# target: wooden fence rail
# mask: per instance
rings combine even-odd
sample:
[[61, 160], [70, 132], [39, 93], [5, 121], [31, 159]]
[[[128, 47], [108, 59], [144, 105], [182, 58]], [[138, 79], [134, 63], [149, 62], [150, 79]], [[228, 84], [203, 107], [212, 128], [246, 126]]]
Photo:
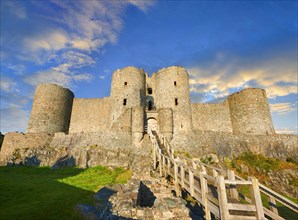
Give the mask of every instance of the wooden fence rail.
[[[256, 220], [266, 219], [267, 216], [273, 219], [284, 219], [279, 214], [275, 203], [278, 202], [297, 213], [298, 213], [298, 205], [279, 194], [259, 183], [256, 178], [251, 178], [247, 180], [235, 175], [234, 171], [230, 170], [224, 170], [217, 167], [205, 164], [197, 159], [191, 159], [180, 156], [175, 156], [175, 151], [171, 147], [166, 138], [157, 135], [157, 132], [148, 131], [152, 144], [152, 150], [154, 169], [157, 169], [158, 164], [160, 178], [169, 176], [173, 179], [175, 186], [175, 191], [177, 196], [181, 196], [181, 191], [185, 190], [204, 207], [205, 217], [207, 220], [211, 219], [212, 214], [216, 217], [225, 220], [239, 219]], [[244, 186], [249, 187], [251, 194], [250, 198], [238, 192], [237, 187]], [[261, 197], [261, 193], [268, 196], [269, 204], [269, 209], [265, 208], [262, 203]]]

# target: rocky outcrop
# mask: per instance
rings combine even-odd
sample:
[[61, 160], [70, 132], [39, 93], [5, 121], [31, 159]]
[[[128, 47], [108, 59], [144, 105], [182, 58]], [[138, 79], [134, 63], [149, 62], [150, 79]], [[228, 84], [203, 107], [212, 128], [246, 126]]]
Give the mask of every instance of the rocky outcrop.
[[109, 186], [102, 189], [94, 196], [98, 201], [97, 206], [90, 206], [81, 204], [77, 205], [77, 209], [88, 219], [158, 219], [163, 220], [170, 219], [180, 219], [184, 220], [193, 219], [204, 219], [202, 212], [200, 215], [196, 215], [187, 208], [187, 202], [181, 198], [175, 197], [172, 192], [174, 188], [171, 184], [164, 179], [156, 178], [152, 177], [151, 164], [150, 158], [144, 158], [141, 163], [134, 167], [134, 173], [131, 180], [127, 184], [123, 185]]

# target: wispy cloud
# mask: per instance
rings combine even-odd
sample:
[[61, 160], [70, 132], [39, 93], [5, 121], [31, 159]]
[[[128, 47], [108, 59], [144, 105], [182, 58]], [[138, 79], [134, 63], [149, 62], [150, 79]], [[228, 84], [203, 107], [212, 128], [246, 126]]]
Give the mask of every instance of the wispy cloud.
[[290, 129], [286, 128], [283, 128], [279, 129], [275, 129], [276, 133], [281, 134], [298, 134], [298, 129]]
[[8, 11], [18, 18], [23, 19], [25, 19], [27, 16], [26, 10], [24, 5], [22, 1], [15, 1], [3, 0], [2, 2], [1, 0], [1, 5], [4, 9]]
[[35, 86], [41, 83], [54, 83], [59, 85], [68, 87], [72, 87], [72, 83], [78, 81], [89, 81], [93, 79], [93, 75], [86, 73], [82, 73], [77, 70], [85, 66], [91, 66], [95, 64], [95, 62], [89, 55], [76, 51], [67, 51], [59, 56], [57, 63], [60, 62], [60, 64], [49, 69], [38, 72], [25, 77], [25, 81], [31, 85]]
[[292, 103], [273, 103], [275, 104], [270, 104], [270, 108], [272, 113], [282, 114], [286, 114], [286, 113], [294, 111], [296, 108], [297, 110], [297, 102], [296, 104]]
[[86, 73], [73, 73], [75, 72], [70, 73], [66, 73], [62, 71], [58, 71], [54, 69], [49, 69], [51, 70], [41, 71], [36, 73], [25, 78], [25, 82], [33, 86], [35, 86], [41, 83], [52, 83], [60, 85], [66, 87], [71, 87], [74, 85], [71, 83], [78, 81], [89, 81], [94, 77], [90, 74]]
[[15, 90], [16, 82], [10, 78], [2, 76], [1, 75], [0, 85], [0, 89], [5, 92], [11, 92]]
[[21, 64], [14, 64], [8, 63], [7, 66], [8, 69], [12, 70], [14, 74], [19, 75], [23, 75], [25, 70], [25, 66]]
[[213, 63], [208, 66], [200, 65], [188, 68], [188, 71], [190, 75], [190, 88], [193, 96], [207, 94], [201, 99], [204, 101], [209, 101], [212, 99], [217, 99], [226, 96], [232, 92], [238, 91], [244, 88], [253, 87], [265, 88], [269, 98], [274, 98], [278, 96], [286, 96], [290, 94], [297, 94], [297, 63], [293, 60], [295, 57], [288, 59], [288, 57], [282, 57], [270, 58], [253, 63], [249, 65], [243, 65], [244, 61], [240, 58], [228, 58], [223, 60], [222, 55], [220, 59], [216, 57]]
[[25, 131], [26, 127], [27, 129], [27, 125], [29, 118], [29, 111], [27, 111], [23, 109], [18, 106], [12, 106], [8, 108], [2, 108], [1, 111], [0, 123], [1, 125], [1, 132], [6, 133], [6, 132], [17, 131]]

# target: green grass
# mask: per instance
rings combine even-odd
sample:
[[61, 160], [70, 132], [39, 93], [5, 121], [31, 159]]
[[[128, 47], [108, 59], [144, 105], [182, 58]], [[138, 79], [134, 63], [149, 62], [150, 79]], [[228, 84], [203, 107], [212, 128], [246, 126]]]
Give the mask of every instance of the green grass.
[[[295, 219], [297, 218], [297, 214], [295, 212], [278, 202], [276, 202], [277, 207], [279, 215], [286, 219]], [[247, 186], [241, 186], [237, 187], [238, 192], [250, 198], [251, 198], [250, 193], [249, 187]], [[263, 206], [269, 209], [269, 201], [268, 196], [267, 196], [263, 193], [261, 193], [261, 198]], [[286, 197], [289, 199], [296, 203], [297, 203], [297, 199]], [[247, 203], [245, 200], [241, 199], [239, 200], [243, 203]]]
[[[227, 165], [235, 171], [239, 175], [246, 179], [248, 175], [249, 176], [253, 176], [259, 179], [260, 182], [264, 182], [268, 181], [268, 175], [267, 175], [270, 170], [279, 172], [285, 169], [291, 169], [296, 170], [298, 167], [297, 163], [290, 161], [284, 161], [274, 158], [268, 158], [260, 154], [254, 154], [250, 152], [246, 152], [231, 161], [226, 159], [225, 161]], [[286, 219], [296, 219], [297, 215], [296, 213], [277, 202], [277, 206], [279, 214]], [[250, 197], [250, 192], [248, 187], [244, 186], [239, 186], [241, 187], [237, 187], [238, 191], [246, 196]], [[261, 193], [262, 202], [265, 207], [269, 209], [269, 203], [268, 198], [265, 194]], [[289, 184], [296, 186], [298, 181], [294, 178], [291, 180], [289, 180]], [[248, 170], [244, 173], [241, 167], [242, 164], [247, 166]], [[297, 203], [298, 199], [287, 197], [289, 199]], [[243, 199], [241, 201], [245, 203]]]
[[72, 168], [67, 168], [51, 170], [49, 167], [0, 167], [0, 219], [83, 219], [74, 209], [75, 205], [79, 203], [90, 204], [94, 203], [93, 197], [94, 193], [104, 186], [109, 184], [124, 183], [131, 177], [131, 172], [121, 168], [117, 168], [113, 170], [105, 167], [95, 167], [86, 169]]

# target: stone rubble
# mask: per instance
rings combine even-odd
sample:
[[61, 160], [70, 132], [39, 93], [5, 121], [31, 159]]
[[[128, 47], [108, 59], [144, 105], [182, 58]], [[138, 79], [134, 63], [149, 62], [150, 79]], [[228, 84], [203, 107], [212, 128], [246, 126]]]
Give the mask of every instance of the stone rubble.
[[168, 183], [166, 179], [162, 178], [156, 178], [152, 172], [150, 158], [146, 159], [134, 171], [131, 180], [126, 184], [113, 186], [99, 191], [94, 197], [99, 201], [95, 210], [93, 206], [80, 205], [76, 206], [87, 219], [142, 219], [146, 220], [156, 219], [160, 220], [175, 219], [187, 220], [190, 219], [204, 219], [202, 215], [200, 216], [196, 215], [195, 218], [192, 218], [195, 214], [191, 212], [187, 206], [187, 202], [181, 198], [175, 197], [173, 193], [174, 186]]

